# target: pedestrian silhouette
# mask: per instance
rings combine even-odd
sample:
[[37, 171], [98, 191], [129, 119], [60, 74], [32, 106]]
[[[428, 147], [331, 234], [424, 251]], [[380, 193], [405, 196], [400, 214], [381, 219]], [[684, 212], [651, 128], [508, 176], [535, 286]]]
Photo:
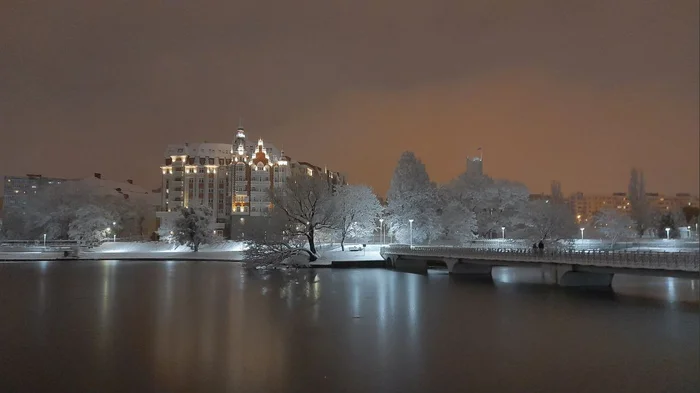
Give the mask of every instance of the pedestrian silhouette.
[[540, 251], [543, 251], [544, 249], [544, 245], [543, 241], [540, 241], [538, 245]]

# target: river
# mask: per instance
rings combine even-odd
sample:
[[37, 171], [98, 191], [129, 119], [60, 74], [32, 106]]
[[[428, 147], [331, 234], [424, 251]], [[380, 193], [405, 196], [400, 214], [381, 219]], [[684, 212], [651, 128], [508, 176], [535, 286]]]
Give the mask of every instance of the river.
[[474, 282], [433, 270], [426, 276], [379, 269], [316, 269], [287, 274], [252, 274], [235, 263], [102, 261], [86, 262], [0, 263], [0, 392], [338, 392], [690, 392], [700, 391], [700, 327], [697, 280], [616, 276], [612, 292], [584, 292], [537, 284], [542, 279], [536, 269], [495, 269], [493, 282]]

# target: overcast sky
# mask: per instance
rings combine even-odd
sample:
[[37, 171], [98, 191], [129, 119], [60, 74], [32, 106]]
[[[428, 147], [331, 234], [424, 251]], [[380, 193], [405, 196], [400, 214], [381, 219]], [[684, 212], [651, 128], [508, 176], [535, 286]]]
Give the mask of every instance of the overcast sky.
[[133, 178], [137, 183], [153, 189], [160, 184], [160, 169], [166, 144], [203, 141], [231, 143], [241, 115], [249, 137], [269, 140], [294, 158], [347, 173], [352, 183], [367, 183], [383, 195], [401, 151], [412, 150], [425, 162], [432, 180], [444, 183], [464, 170], [466, 157], [483, 145], [486, 172], [493, 176], [522, 181], [534, 192], [546, 191], [551, 180], [561, 180], [564, 192], [625, 192], [631, 166], [645, 170], [650, 191], [699, 193], [699, 154], [698, 1], [496, 0], [251, 1], [119, 0], [2, 1], [0, 8], [0, 175], [34, 173], [63, 177], [82, 177], [98, 172], [113, 180]]

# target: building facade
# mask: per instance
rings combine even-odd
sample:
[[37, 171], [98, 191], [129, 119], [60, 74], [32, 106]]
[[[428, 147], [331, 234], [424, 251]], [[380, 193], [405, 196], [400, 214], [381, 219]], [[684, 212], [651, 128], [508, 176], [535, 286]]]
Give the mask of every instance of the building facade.
[[285, 155], [284, 151], [260, 139], [251, 142], [247, 139], [243, 128], [239, 126], [231, 144], [219, 143], [187, 143], [180, 145], [169, 145], [166, 149], [163, 166], [161, 166], [162, 178], [161, 206], [158, 214], [161, 229], [169, 227], [177, 216], [174, 210], [179, 207], [187, 207], [197, 205], [206, 205], [212, 209], [215, 221], [215, 231], [219, 234], [229, 236], [240, 228], [248, 218], [267, 216], [271, 205], [268, 195], [271, 188], [284, 185], [287, 178], [293, 174], [301, 173], [313, 176], [323, 176], [332, 184], [345, 184], [345, 178], [342, 174], [318, 167], [306, 162], [298, 162]]
[[[594, 194], [584, 194], [579, 192], [571, 195], [567, 201], [572, 212], [576, 216], [578, 223], [585, 223], [591, 220], [596, 213], [605, 208], [612, 208], [622, 210], [626, 212], [630, 212], [630, 202], [626, 193], [620, 192], [606, 195]], [[660, 211], [670, 211], [679, 210], [686, 206], [695, 207], [700, 207], [700, 199], [687, 193], [678, 193], [672, 196], [667, 196], [657, 193], [647, 193], [646, 197], [651, 207]]]
[[30, 200], [45, 191], [51, 186], [58, 185], [68, 180], [60, 178], [51, 178], [45, 177], [39, 174], [28, 174], [25, 176], [4, 176], [4, 193], [2, 210], [3, 214], [14, 209], [23, 210]]
[[467, 174], [478, 176], [482, 176], [484, 174], [483, 167], [483, 161], [482, 157], [467, 157], [466, 166], [466, 170]]

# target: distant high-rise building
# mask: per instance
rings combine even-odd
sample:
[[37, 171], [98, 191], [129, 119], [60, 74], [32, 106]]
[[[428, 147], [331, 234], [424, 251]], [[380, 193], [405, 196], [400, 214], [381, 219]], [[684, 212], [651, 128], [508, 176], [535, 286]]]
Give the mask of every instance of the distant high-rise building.
[[468, 174], [475, 175], [483, 175], [483, 159], [480, 157], [468, 157], [467, 160], [467, 165], [466, 170]]
[[221, 143], [187, 143], [180, 145], [168, 145], [165, 154], [165, 165], [161, 167], [162, 174], [161, 211], [157, 214], [161, 221], [161, 228], [168, 227], [175, 216], [172, 211], [179, 206], [207, 205], [212, 209], [216, 223], [215, 230], [222, 234], [227, 228], [233, 238], [243, 232], [240, 228], [249, 217], [259, 217], [267, 215], [271, 204], [268, 197], [269, 190], [273, 187], [285, 184], [287, 178], [292, 174], [301, 173], [313, 176], [323, 176], [332, 184], [345, 184], [345, 177], [341, 174], [304, 162], [293, 161], [281, 150], [261, 138], [256, 142], [247, 140], [244, 128], [239, 125], [231, 144]]
[[484, 174], [483, 169], [483, 150], [480, 146], [477, 150], [478, 153], [478, 157], [467, 157], [466, 164], [466, 170], [467, 174], [474, 175], [482, 176]]
[[[571, 195], [567, 201], [572, 212], [580, 223], [590, 221], [597, 212], [605, 208], [618, 209], [629, 213], [631, 207], [629, 198], [626, 192], [619, 192], [605, 195], [585, 194], [579, 192]], [[700, 207], [700, 199], [687, 193], [679, 193], [674, 196], [665, 196], [658, 193], [645, 193], [646, 198], [650, 206], [658, 211], [670, 211], [683, 208], [687, 206], [694, 207]]]
[[60, 184], [67, 180], [60, 178], [48, 178], [38, 174], [28, 174], [25, 176], [4, 176], [4, 195], [3, 212], [16, 208], [21, 209], [26, 205], [28, 201], [45, 191], [48, 187]]

